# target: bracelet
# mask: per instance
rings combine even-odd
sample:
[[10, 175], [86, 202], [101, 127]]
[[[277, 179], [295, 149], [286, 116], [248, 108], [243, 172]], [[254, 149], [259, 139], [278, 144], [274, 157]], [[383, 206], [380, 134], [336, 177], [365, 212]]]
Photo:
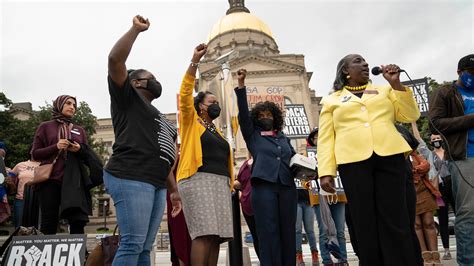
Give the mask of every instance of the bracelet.
[[193, 67], [198, 67], [199, 66], [199, 62], [197, 63], [195, 63], [191, 61], [190, 65]]

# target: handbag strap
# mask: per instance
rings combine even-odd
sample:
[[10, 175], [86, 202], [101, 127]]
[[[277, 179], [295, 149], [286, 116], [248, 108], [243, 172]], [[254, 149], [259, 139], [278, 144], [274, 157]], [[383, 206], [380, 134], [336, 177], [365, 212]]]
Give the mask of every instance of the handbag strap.
[[[113, 234], [115, 236], [118, 228], [118, 224], [117, 224], [114, 229]], [[120, 235], [120, 232], [119, 233]]]
[[52, 163], [52, 165], [54, 165], [59, 157], [63, 151], [64, 150], [60, 150], [56, 156]]

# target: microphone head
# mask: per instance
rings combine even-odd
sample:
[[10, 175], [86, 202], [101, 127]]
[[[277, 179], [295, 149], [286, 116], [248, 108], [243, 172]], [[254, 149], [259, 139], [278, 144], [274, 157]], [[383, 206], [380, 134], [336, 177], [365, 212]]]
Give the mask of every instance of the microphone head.
[[382, 73], [382, 68], [378, 66], [376, 66], [371, 69], [371, 73], [374, 75], [378, 75]]

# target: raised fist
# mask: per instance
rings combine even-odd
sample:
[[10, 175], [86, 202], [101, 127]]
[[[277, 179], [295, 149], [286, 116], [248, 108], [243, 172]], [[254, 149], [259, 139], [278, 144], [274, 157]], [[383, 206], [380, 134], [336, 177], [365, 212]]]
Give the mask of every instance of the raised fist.
[[247, 72], [247, 70], [245, 69], [239, 69], [237, 72], [237, 77], [239, 81], [241, 80], [245, 80]]
[[140, 32], [146, 31], [149, 28], [150, 24], [149, 20], [142, 17], [143, 16], [137, 15], [133, 18], [133, 27]]
[[34, 245], [30, 247], [23, 255], [26, 261], [26, 265], [36, 265], [37, 262], [40, 258], [42, 253], [40, 249]]
[[239, 69], [237, 72], [238, 84], [240, 85], [237, 85], [241, 88], [245, 86], [245, 80], [247, 72], [247, 70], [245, 69]]
[[199, 44], [194, 50], [194, 53], [191, 61], [194, 63], [198, 63], [205, 54], [206, 54], [207, 50], [207, 45], [202, 43], [203, 44]]

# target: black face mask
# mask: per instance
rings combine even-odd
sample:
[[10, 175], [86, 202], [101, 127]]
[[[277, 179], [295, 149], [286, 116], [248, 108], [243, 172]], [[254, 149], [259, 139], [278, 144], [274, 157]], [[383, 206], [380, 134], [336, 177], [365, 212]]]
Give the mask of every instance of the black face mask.
[[435, 140], [437, 141], [432, 141], [431, 144], [432, 144], [434, 148], [441, 148], [443, 144], [443, 141], [441, 140]]
[[207, 112], [209, 116], [212, 120], [216, 119], [220, 115], [221, 109], [219, 105], [220, 104], [214, 103], [209, 105], [208, 104]]
[[261, 129], [265, 131], [269, 131], [273, 129], [273, 119], [267, 118], [257, 119], [258, 123], [257, 124]]
[[154, 97], [156, 99], [160, 97], [162, 93], [162, 87], [160, 83], [155, 79], [149, 79], [147, 83], [147, 86], [146, 90], [148, 90]]
[[142, 88], [148, 91], [153, 95], [154, 99], [156, 99], [160, 97], [162, 93], [162, 87], [160, 83], [155, 79], [153, 78], [149, 78], [151, 79], [136, 79], [139, 80], [147, 80], [147, 87], [139, 87]]

